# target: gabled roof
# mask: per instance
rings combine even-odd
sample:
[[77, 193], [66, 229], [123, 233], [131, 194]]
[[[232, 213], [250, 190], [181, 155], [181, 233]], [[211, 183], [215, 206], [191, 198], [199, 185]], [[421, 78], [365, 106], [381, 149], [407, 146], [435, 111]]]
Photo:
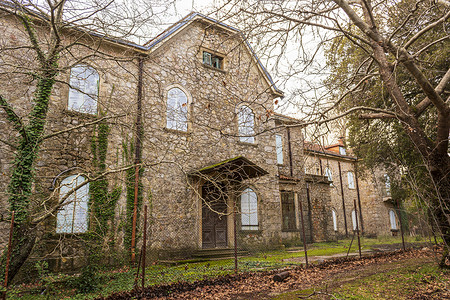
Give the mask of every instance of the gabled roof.
[[263, 75], [270, 87], [273, 93], [279, 96], [283, 96], [283, 92], [277, 88], [272, 78], [266, 69], [261, 62], [251, 46], [240, 30], [212, 18], [196, 12], [192, 12], [168, 28], [157, 36], [151, 40], [144, 44], [144, 47], [151, 52], [162, 46], [179, 32], [188, 26], [192, 23], [199, 20], [207, 22], [213, 25], [231, 33], [239, 35], [242, 39], [245, 45], [251, 54], [258, 68]]
[[[245, 45], [251, 54], [256, 65], [269, 85], [272, 92], [279, 97], [283, 96], [283, 92], [277, 88], [270, 75], [259, 59], [249, 43], [246, 39], [241, 31], [231, 26], [225, 24], [217, 20], [196, 12], [192, 12], [180, 20], [161, 33], [159, 35], [142, 46], [135, 43], [108, 36], [92, 31], [86, 31], [80, 28], [73, 28], [73, 29], [83, 33], [103, 39], [108, 42], [133, 48], [141, 52], [148, 54], [160, 47], [183, 29], [195, 21], [200, 20], [204, 21], [232, 33], [237, 34], [241, 37]], [[0, 7], [4, 8], [5, 11], [15, 14], [14, 9], [24, 8], [9, 1], [0, 0]], [[44, 20], [48, 20], [49, 16], [43, 14], [26, 8], [26, 13], [30, 14], [37, 18]]]
[[357, 160], [357, 157], [356, 157], [349, 155], [342, 155], [334, 151], [327, 150], [328, 146], [323, 147], [323, 146], [311, 142], [305, 141], [304, 144], [304, 148], [305, 152], [315, 153], [321, 155], [325, 155], [343, 158], [346, 159]]

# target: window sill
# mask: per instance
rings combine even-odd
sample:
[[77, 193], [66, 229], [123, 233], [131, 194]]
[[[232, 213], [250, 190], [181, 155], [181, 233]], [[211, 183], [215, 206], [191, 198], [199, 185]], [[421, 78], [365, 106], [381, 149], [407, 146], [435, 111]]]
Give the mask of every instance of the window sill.
[[242, 234], [262, 234], [262, 230], [260, 229], [256, 230], [240, 230], [239, 233]]
[[175, 129], [171, 129], [166, 127], [164, 127], [164, 131], [171, 133], [182, 135], [189, 136], [190, 134], [190, 132], [188, 131], [184, 131]]
[[245, 146], [249, 146], [257, 148], [258, 146], [258, 144], [257, 143], [253, 143], [238, 141], [237, 144]]
[[93, 114], [81, 112], [76, 111], [65, 108], [63, 111], [63, 113], [68, 115], [73, 116], [81, 117], [85, 119], [94, 119], [98, 117], [98, 115], [97, 114]]
[[207, 64], [203, 63], [201, 64], [206, 68], [211, 70], [218, 71], [224, 74], [227, 74], [228, 72], [222, 69], [216, 68]]

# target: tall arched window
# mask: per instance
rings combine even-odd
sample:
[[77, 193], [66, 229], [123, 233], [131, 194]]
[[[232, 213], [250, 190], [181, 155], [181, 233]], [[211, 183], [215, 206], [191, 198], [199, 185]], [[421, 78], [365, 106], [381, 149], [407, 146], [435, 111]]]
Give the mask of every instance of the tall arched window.
[[91, 67], [84, 65], [77, 65], [72, 68], [70, 74], [70, 83], [68, 105], [68, 109], [74, 111], [80, 112], [82, 113], [97, 114], [97, 106], [99, 82], [99, 75], [97, 71]]
[[239, 107], [238, 112], [238, 132], [240, 137], [240, 141], [243, 142], [250, 143], [254, 143], [255, 141], [255, 136], [254, 138], [255, 132], [254, 128], [255, 124], [255, 116], [251, 108], [245, 105], [243, 105]]
[[172, 129], [186, 132], [188, 129], [188, 99], [186, 94], [179, 88], [172, 88], [168, 91], [167, 98], [167, 111], [166, 126], [168, 129]]
[[354, 176], [353, 172], [348, 171], [350, 172], [346, 173], [348, 174], [348, 185], [349, 189], [355, 189], [355, 183]]
[[393, 210], [389, 210], [389, 214], [390, 220], [391, 230], [397, 230], [396, 214], [395, 213]]
[[89, 185], [88, 183], [77, 189], [76, 188], [87, 180], [82, 176], [74, 175], [66, 178], [61, 182], [59, 197], [61, 199], [69, 193], [72, 192], [64, 201], [65, 205], [57, 212], [57, 220], [56, 233], [82, 233], [87, 231], [88, 227], [88, 213], [89, 191]]
[[242, 230], [259, 230], [258, 223], [258, 209], [257, 196], [255, 192], [250, 188], [246, 188], [241, 195], [241, 220]]
[[334, 231], [337, 231], [337, 214], [335, 210], [336, 209], [332, 209], [332, 213], [333, 227]]

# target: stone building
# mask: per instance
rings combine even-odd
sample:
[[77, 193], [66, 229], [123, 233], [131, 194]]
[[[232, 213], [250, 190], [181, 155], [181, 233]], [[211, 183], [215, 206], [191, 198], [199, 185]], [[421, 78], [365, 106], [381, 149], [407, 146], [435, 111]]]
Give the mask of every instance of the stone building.
[[327, 180], [331, 197], [331, 203], [327, 209], [332, 215], [332, 227], [337, 237], [351, 236], [358, 227], [365, 236], [395, 235], [399, 229], [399, 220], [390, 193], [389, 177], [380, 169], [367, 171], [362, 174], [358, 174], [358, 160], [346, 147], [341, 137], [336, 144], [325, 146], [305, 141], [304, 151], [305, 155], [305, 172], [308, 177], [313, 177]]
[[[135, 200], [137, 211], [137, 240], [140, 247], [142, 227], [142, 208], [147, 205], [149, 214], [148, 252], [161, 259], [177, 256], [189, 256], [200, 249], [231, 248], [237, 242], [240, 249], [272, 248], [301, 243], [304, 228], [307, 241], [330, 240], [351, 230], [352, 202], [356, 197], [356, 188], [342, 182], [353, 177], [353, 185], [358, 184], [354, 169], [355, 158], [329, 149], [316, 150], [313, 146], [304, 143], [298, 120], [274, 113], [274, 103], [282, 94], [239, 30], [198, 13], [191, 13], [143, 46], [68, 29], [64, 32], [66, 44], [76, 41], [69, 54], [60, 57], [60, 74], [52, 92], [44, 139], [36, 164], [35, 199], [46, 199], [36, 209], [37, 216], [50, 207], [61, 206], [40, 225], [40, 241], [32, 257], [49, 259], [55, 269], [77, 268], [84, 263], [86, 233], [93, 232], [105, 251], [112, 253], [126, 252], [132, 244], [132, 222]], [[0, 41], [18, 53], [1, 52], [0, 60], [11, 62], [0, 66], [2, 91], [7, 93], [12, 106], [21, 114], [29, 110], [34, 89], [29, 74], [14, 71], [15, 65], [37, 66], [33, 56], [16, 46], [28, 38], [14, 14], [2, 13], [0, 24], [5, 29]], [[7, 187], [14, 151], [15, 131], [6, 121], [5, 112], [1, 111], [0, 165], [2, 179], [0, 185], [1, 215], [8, 216]], [[371, 206], [373, 191], [369, 181], [367, 196], [361, 191], [362, 218], [361, 223], [369, 234], [369, 224], [386, 225], [385, 211]], [[0, 222], [1, 246], [5, 245], [8, 223]], [[45, 41], [45, 27], [37, 27], [40, 38]], [[89, 181], [105, 171], [107, 176], [97, 181]], [[102, 203], [97, 200], [100, 194], [106, 198]]]
[[[313, 207], [307, 202], [303, 164], [303, 140], [300, 129], [285, 127], [300, 121], [273, 113], [275, 99], [283, 96], [239, 30], [197, 13], [191, 13], [143, 46], [84, 33], [67, 31], [66, 42], [81, 41], [97, 51], [93, 56], [86, 47], [74, 46], [69, 54], [60, 58], [61, 72], [52, 92], [44, 139], [36, 165], [35, 197], [52, 207], [61, 206], [40, 225], [41, 240], [32, 255], [37, 259], [44, 257], [50, 259], [55, 269], [78, 268], [83, 262], [87, 232], [93, 232], [107, 252], [120, 252], [129, 249], [136, 187], [138, 218], [137, 240], [140, 246], [142, 227], [142, 209], [145, 204], [149, 209], [149, 252], [162, 258], [175, 255], [188, 256], [200, 249], [233, 247], [236, 240], [242, 249], [271, 248], [302, 242], [300, 204], [303, 208], [303, 217], [311, 224], [305, 230], [310, 241], [314, 234], [313, 225], [330, 223], [331, 217], [324, 209], [329, 199], [322, 196]], [[17, 72], [4, 65], [2, 72], [3, 91], [7, 91], [12, 106], [22, 114], [29, 109], [34, 86], [23, 84], [29, 75]], [[3, 179], [1, 183], [2, 214], [7, 215], [7, 185], [14, 152], [14, 128], [2, 120], [2, 138], [0, 163]], [[18, 19], [12, 14], [2, 13], [1, 24], [6, 33], [1, 41], [6, 45], [16, 45], [28, 38]], [[2, 52], [1, 59], [36, 67], [34, 57], [28, 53], [18, 55]], [[110, 173], [100, 186], [92, 178], [104, 172]], [[322, 227], [316, 239], [328, 239], [328, 228]], [[97, 199], [99, 193], [105, 195], [106, 203], [100, 204]], [[4, 238], [7, 232], [7, 222], [1, 222]], [[45, 29], [36, 33], [45, 41]], [[136, 162], [143, 166], [139, 172], [133, 168]], [[7, 120], [2, 110], [0, 118]]]

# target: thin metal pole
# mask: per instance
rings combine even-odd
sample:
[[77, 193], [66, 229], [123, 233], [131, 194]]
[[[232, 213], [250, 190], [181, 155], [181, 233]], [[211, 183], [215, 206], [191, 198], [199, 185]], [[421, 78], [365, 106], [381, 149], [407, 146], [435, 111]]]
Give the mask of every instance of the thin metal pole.
[[359, 255], [361, 259], [362, 256], [361, 249], [360, 236], [359, 232], [358, 217], [358, 212], [356, 202], [356, 200], [354, 200], [354, 209], [355, 213], [356, 229], [358, 241]]
[[146, 258], [146, 254], [147, 234], [147, 205], [145, 205], [144, 208], [144, 219], [143, 238], [143, 243], [142, 248], [143, 246], [142, 257], [142, 290], [144, 290], [145, 284], [145, 278]]
[[8, 284], [8, 276], [10, 260], [12, 248], [13, 231], [14, 227], [14, 223], [15, 211], [12, 211], [11, 218], [10, 232], [9, 236], [8, 247], [7, 255], [6, 259], [5, 274], [4, 286], [5, 290], [2, 294], [2, 298], [5, 299], [6, 299], [6, 291]]
[[354, 241], [355, 234], [353, 231], [352, 239], [349, 247], [347, 253], [346, 257], [348, 257], [350, 250], [352, 246], [353, 241]]
[[398, 200], [397, 201], [397, 207], [399, 214], [400, 230], [401, 231], [402, 243], [403, 251], [406, 251], [405, 243], [404, 238], [404, 234], [402, 221], [402, 217], [400, 208], [400, 204]]
[[235, 270], [235, 274], [239, 273], [238, 272], [238, 262], [237, 243], [237, 234], [236, 213], [236, 203], [234, 203], [233, 208], [233, 221], [234, 239], [234, 256]]
[[300, 199], [299, 203], [300, 213], [301, 217], [302, 229], [303, 242], [304, 248], [305, 257], [306, 267], [308, 267], [308, 261], [307, 250], [305, 234], [305, 228], [304, 223], [303, 212], [302, 203]]
[[359, 178], [358, 180], [359, 175], [357, 166], [357, 162], [356, 160], [354, 164], [355, 176], [356, 186], [358, 203], [360, 220], [361, 228], [361, 233], [363, 236], [365, 232], [364, 229], [364, 223], [363, 219], [361, 202], [359, 184]]
[[134, 200], [134, 207], [133, 211], [132, 228], [131, 249], [131, 263], [134, 264], [135, 262], [135, 254], [136, 234], [137, 213], [138, 197], [139, 176], [139, 166], [136, 166], [135, 171], [135, 179]]

